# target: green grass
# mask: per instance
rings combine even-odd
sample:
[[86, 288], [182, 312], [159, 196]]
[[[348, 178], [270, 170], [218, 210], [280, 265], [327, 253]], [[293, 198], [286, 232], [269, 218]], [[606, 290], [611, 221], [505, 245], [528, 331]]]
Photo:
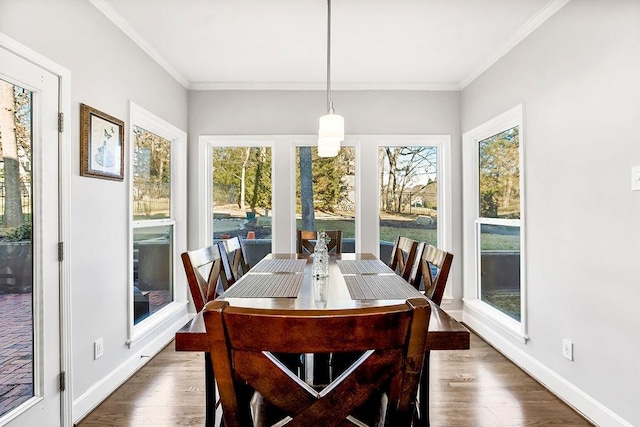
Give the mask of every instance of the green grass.
[[516, 251], [520, 251], [520, 239], [519, 235], [490, 234], [482, 234], [481, 250], [493, 250]]
[[[427, 242], [437, 247], [437, 230], [432, 228], [425, 228], [418, 225], [413, 221], [401, 220], [383, 220], [383, 224], [380, 227], [380, 241], [394, 242], [397, 235], [405, 236], [418, 241]], [[520, 251], [520, 239], [519, 235], [501, 234], [488, 234], [486, 233], [482, 235], [482, 250]], [[316, 221], [316, 229], [335, 230], [340, 228], [343, 232], [343, 238], [355, 238], [355, 220], [331, 219], [320, 219]], [[301, 227], [302, 221], [297, 219], [297, 228]]]
[[507, 315], [520, 322], [521, 318], [520, 311], [521, 307], [520, 292], [498, 291], [486, 291], [482, 293], [481, 299], [485, 302]]
[[[380, 228], [380, 241], [394, 242], [397, 235], [405, 236], [415, 240], [427, 242], [433, 245], [437, 246], [437, 230], [433, 228], [427, 228], [417, 225], [413, 220], [404, 220], [384, 219]], [[482, 237], [482, 250], [520, 251], [520, 240], [518, 235], [500, 234], [491, 234], [485, 233]], [[316, 219], [316, 229], [333, 230], [341, 229], [343, 233], [343, 238], [355, 238], [355, 220], [351, 219]], [[269, 228], [268, 235], [261, 235], [266, 231], [261, 227], [255, 227], [254, 230], [258, 238], [271, 238]], [[229, 234], [234, 235], [246, 235], [246, 229], [239, 232]], [[302, 228], [302, 222], [299, 218], [296, 224], [298, 228]]]
[[[384, 220], [385, 225], [380, 226], [380, 241], [394, 242], [397, 235], [402, 235], [418, 241], [425, 241], [431, 244], [437, 244], [437, 229], [432, 229], [422, 228], [411, 221], [402, 221]], [[317, 229], [334, 230], [341, 229], [343, 234], [343, 238], [355, 238], [355, 220], [331, 219], [320, 219], [315, 221]], [[302, 224], [302, 220], [297, 220], [297, 227], [301, 228]]]
[[400, 235], [407, 237], [420, 242], [427, 242], [432, 245], [437, 246], [437, 229], [416, 228], [381, 226], [380, 229], [380, 240], [385, 241], [394, 242], [396, 237]]

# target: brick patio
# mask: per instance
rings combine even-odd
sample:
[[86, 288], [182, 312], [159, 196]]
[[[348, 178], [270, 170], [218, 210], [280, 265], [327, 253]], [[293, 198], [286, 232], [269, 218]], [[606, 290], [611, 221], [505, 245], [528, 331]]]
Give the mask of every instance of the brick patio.
[[24, 402], [33, 396], [32, 325], [32, 303], [31, 293], [26, 294], [12, 294], [0, 295], [0, 416]]

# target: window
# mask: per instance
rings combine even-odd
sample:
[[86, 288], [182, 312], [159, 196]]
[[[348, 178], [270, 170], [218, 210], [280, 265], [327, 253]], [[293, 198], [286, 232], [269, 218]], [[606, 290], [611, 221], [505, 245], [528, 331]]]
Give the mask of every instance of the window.
[[[184, 307], [186, 300], [186, 292], [179, 260], [179, 254], [186, 250], [185, 193], [186, 172], [185, 163], [186, 137], [184, 133], [132, 103], [131, 134], [130, 140], [131, 148], [131, 199], [132, 237], [131, 244], [132, 282], [131, 291], [132, 335], [142, 324], [152, 324], [165, 318], [159, 313], [169, 313]], [[173, 302], [182, 303], [174, 306]]]
[[[351, 136], [342, 142], [339, 155], [334, 158], [318, 158], [316, 149], [317, 135], [294, 136], [290, 135], [221, 136], [200, 135], [199, 142], [198, 187], [197, 213], [198, 221], [198, 246], [204, 246], [226, 234], [237, 233], [246, 237], [251, 230], [255, 231], [254, 246], [248, 249], [248, 257], [257, 260], [269, 252], [284, 253], [295, 251], [295, 234], [293, 230], [306, 228], [323, 229], [341, 229], [343, 233], [343, 252], [367, 252], [384, 257], [390, 255], [390, 246], [386, 254], [380, 251], [379, 225], [380, 175], [379, 147], [426, 147], [424, 153], [430, 162], [436, 162], [436, 169], [426, 172], [432, 179], [429, 189], [435, 186], [436, 203], [429, 206], [437, 211], [437, 219], [426, 227], [434, 242], [445, 249], [451, 241], [448, 224], [450, 197], [445, 190], [450, 179], [448, 171], [450, 136]], [[258, 191], [255, 206], [251, 207], [258, 172], [256, 160], [262, 158]], [[242, 166], [247, 158], [245, 174], [244, 205], [242, 210]], [[228, 218], [230, 231], [224, 231], [224, 218]], [[233, 210], [238, 213], [225, 212], [225, 206]], [[251, 224], [252, 218], [255, 209], [255, 226]]]
[[210, 173], [207, 179], [211, 186], [209, 196], [204, 200], [210, 200], [210, 208], [207, 213], [210, 237], [205, 244], [237, 236], [244, 238], [244, 246], [248, 264], [253, 265], [272, 250], [272, 148], [267, 144], [248, 141], [215, 141], [210, 147]]
[[271, 224], [272, 196], [271, 157], [271, 148], [264, 146], [213, 146], [212, 151], [211, 197], [212, 201], [212, 237], [214, 241], [231, 237], [240, 236], [249, 240], [258, 239], [272, 239]]
[[520, 105], [464, 135], [465, 160], [474, 163], [472, 167], [465, 166], [465, 170], [474, 170], [475, 174], [469, 174], [465, 180], [465, 199], [476, 201], [465, 210], [465, 228], [470, 231], [467, 235], [474, 239], [465, 241], [468, 252], [475, 261], [467, 270], [471, 285], [465, 286], [465, 307], [509, 330], [521, 339], [525, 339], [525, 302], [524, 259], [522, 255], [523, 241], [523, 226], [522, 119], [522, 110]]
[[356, 174], [355, 153], [355, 146], [343, 146], [336, 157], [322, 158], [317, 155], [317, 147], [299, 146], [296, 150], [296, 230], [342, 230], [342, 252], [355, 252], [355, 237], [356, 191], [355, 178]]
[[521, 318], [520, 289], [520, 199], [519, 182], [520, 178], [519, 161], [519, 128], [516, 126], [478, 142], [479, 188], [479, 204], [478, 233], [480, 252], [479, 298], [483, 301], [519, 322]]
[[392, 247], [396, 237], [400, 235], [436, 246], [438, 245], [438, 201], [439, 197], [438, 184], [438, 147], [434, 145], [406, 145], [398, 146], [379, 146], [379, 163], [380, 235], [381, 253], [384, 246]]
[[138, 323], [173, 301], [172, 247], [174, 238], [173, 231], [175, 222], [171, 216], [171, 142], [140, 127], [134, 125], [135, 138], [132, 142], [133, 158], [133, 218], [134, 222], [133, 233], [134, 275], [133, 280], [134, 324]]
[[[286, 153], [287, 145], [280, 147], [282, 151], [278, 155], [273, 137], [235, 136], [212, 136], [200, 135], [199, 140], [199, 162], [197, 186], [199, 197], [197, 201], [198, 223], [197, 247], [204, 247], [220, 240], [237, 236], [244, 238], [244, 246], [248, 264], [253, 265], [270, 252], [274, 252], [273, 243], [275, 239], [274, 224], [276, 217], [276, 207], [274, 203], [276, 195], [274, 175], [287, 171], [282, 165], [279, 172], [275, 166], [280, 158], [283, 166], [288, 160]], [[285, 248], [279, 252], [288, 252]]]

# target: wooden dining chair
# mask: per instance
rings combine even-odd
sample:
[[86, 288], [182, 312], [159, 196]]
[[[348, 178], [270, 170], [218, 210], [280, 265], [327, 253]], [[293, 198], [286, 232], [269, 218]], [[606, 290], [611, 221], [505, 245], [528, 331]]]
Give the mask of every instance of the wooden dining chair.
[[240, 237], [233, 237], [233, 238], [221, 240], [218, 245], [222, 256], [227, 258], [226, 267], [227, 265], [230, 272], [228, 277], [229, 287], [243, 276], [249, 271], [250, 267], [246, 260], [245, 251]]
[[[306, 254], [314, 252], [315, 241], [317, 240], [317, 231], [307, 230], [297, 230], [296, 247], [297, 247], [296, 251], [300, 254]], [[341, 254], [342, 242], [342, 230], [330, 230], [325, 232], [330, 239], [327, 246], [329, 253]]]
[[417, 248], [419, 243], [416, 241], [403, 236], [397, 236], [394, 244], [388, 266], [407, 281], [408, 279], [415, 261]]
[[196, 311], [201, 311], [207, 302], [213, 300], [223, 291], [229, 287], [229, 281], [222, 262], [222, 257], [218, 245], [214, 245], [182, 253], [181, 257], [184, 267], [190, 291], [195, 307]]
[[420, 243], [416, 252], [416, 261], [412, 267], [408, 280], [409, 283], [419, 290], [424, 292], [425, 296], [439, 306], [442, 300], [453, 258], [453, 254], [437, 248], [427, 243]]
[[[452, 254], [421, 241], [416, 251], [416, 261], [413, 266], [409, 278], [409, 283], [419, 290], [424, 292], [426, 297], [438, 306], [441, 304], [453, 258]], [[420, 383], [416, 405], [420, 410], [416, 413], [421, 415], [415, 421], [415, 426], [429, 426], [429, 405], [430, 361], [430, 350], [425, 351], [424, 367], [420, 379]]]
[[[219, 294], [230, 286], [228, 278], [231, 274], [229, 267], [221, 253], [218, 244], [182, 253], [181, 257], [187, 278], [189, 289], [197, 312], [201, 311], [207, 302], [214, 300]], [[205, 380], [207, 384], [205, 426], [214, 426], [217, 401], [215, 390], [215, 376], [212, 368], [210, 352], [205, 352], [204, 356], [205, 362]]]
[[[252, 417], [250, 402], [265, 403], [291, 418], [287, 426], [325, 426], [348, 425], [346, 421], [356, 409], [372, 398], [378, 403], [377, 425], [396, 426], [409, 426], [412, 420], [418, 381], [424, 358], [430, 306], [426, 299], [418, 298], [393, 306], [338, 310], [281, 310], [232, 307], [225, 301], [216, 300], [207, 304], [203, 313], [213, 364], [221, 400], [225, 427], [261, 425], [262, 408], [254, 405]], [[322, 391], [316, 390], [284, 368], [271, 352], [292, 353], [341, 352], [343, 351], [362, 351], [362, 355], [353, 366]]]

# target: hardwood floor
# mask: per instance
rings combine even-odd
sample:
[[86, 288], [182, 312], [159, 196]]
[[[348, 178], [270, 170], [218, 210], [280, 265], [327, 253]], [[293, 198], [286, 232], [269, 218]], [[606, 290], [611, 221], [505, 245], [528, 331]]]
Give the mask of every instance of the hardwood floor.
[[471, 333], [471, 351], [431, 351], [431, 426], [564, 426], [591, 426], [589, 422], [476, 335]]
[[[431, 353], [431, 425], [435, 427], [446, 426], [478, 427], [483, 426], [587, 426], [591, 424], [547, 390], [478, 337], [472, 333], [470, 351], [435, 351]], [[202, 354], [175, 352], [172, 342], [143, 368], [79, 423], [77, 427], [112, 426], [169, 426], [204, 425], [204, 360]]]

